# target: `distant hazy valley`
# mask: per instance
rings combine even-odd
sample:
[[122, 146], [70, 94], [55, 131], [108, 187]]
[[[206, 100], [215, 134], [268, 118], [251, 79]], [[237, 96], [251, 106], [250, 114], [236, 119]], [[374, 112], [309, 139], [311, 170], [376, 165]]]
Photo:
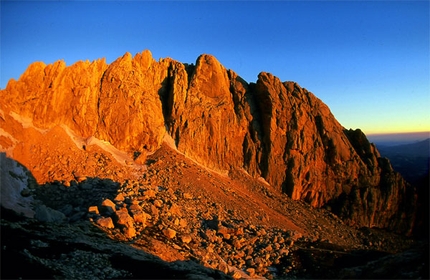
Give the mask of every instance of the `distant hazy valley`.
[[[410, 135], [410, 139], [409, 137], [396, 138], [395, 135], [391, 139], [388, 135], [386, 139], [368, 137], [369, 139], [375, 143], [382, 157], [383, 156], [389, 158], [392, 165], [395, 170], [402, 174], [405, 179], [411, 183], [415, 183], [427, 175], [428, 176], [429, 169], [430, 147], [430, 138], [418, 141], [416, 135]], [[430, 135], [427, 133], [418, 138], [418, 139]]]

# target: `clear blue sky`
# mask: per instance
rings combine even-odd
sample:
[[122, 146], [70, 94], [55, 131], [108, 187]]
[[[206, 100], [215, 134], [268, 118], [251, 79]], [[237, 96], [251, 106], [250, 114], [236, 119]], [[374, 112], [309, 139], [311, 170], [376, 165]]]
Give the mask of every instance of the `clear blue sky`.
[[79, 60], [92, 60], [105, 57], [108, 64], [128, 51], [134, 54], [149, 48], [155, 59], [170, 57], [182, 62], [193, 63], [200, 54], [207, 53], [214, 55], [228, 68], [232, 69], [249, 82], [255, 82], [259, 72], [264, 71], [272, 73], [283, 81], [295, 81], [313, 93], [329, 106], [340, 123], [347, 128], [361, 128], [366, 134], [390, 132], [430, 131], [429, 1], [270, 1], [176, 2], [130, 1], [8, 1], [1, 0], [1, 88], [5, 87], [10, 78], [18, 79], [30, 63], [38, 60], [49, 64], [62, 58], [69, 66]]

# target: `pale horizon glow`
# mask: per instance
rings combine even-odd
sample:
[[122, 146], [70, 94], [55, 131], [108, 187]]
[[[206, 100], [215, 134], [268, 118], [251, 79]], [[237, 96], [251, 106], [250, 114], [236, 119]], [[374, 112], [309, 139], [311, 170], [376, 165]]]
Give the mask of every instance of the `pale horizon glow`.
[[155, 59], [169, 57], [184, 63], [194, 63], [198, 56], [205, 53], [214, 55], [226, 68], [234, 71], [248, 82], [255, 82], [259, 73], [263, 71], [272, 73], [283, 81], [294, 81], [314, 94], [328, 105], [336, 119], [347, 129], [359, 129], [368, 134], [430, 131], [430, 88], [429, 1], [219, 1], [156, 2], [148, 1], [7, 1], [1, 1], [0, 87], [4, 89], [10, 79], [18, 79], [31, 63], [39, 61], [49, 64], [62, 59], [69, 66], [80, 60], [93, 60], [104, 58], [108, 64], [128, 52], [134, 55], [148, 49]]

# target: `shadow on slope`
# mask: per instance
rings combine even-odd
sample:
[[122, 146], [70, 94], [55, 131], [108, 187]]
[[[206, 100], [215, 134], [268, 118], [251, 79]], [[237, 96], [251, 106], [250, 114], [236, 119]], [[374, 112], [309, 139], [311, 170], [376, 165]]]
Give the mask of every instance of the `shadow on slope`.
[[415, 236], [428, 239], [429, 235], [429, 186], [430, 146], [430, 138], [426, 139], [426, 140], [400, 145], [389, 146], [381, 144], [377, 144], [381, 156], [386, 157], [390, 160], [394, 170], [398, 171], [408, 182], [416, 188], [417, 192], [417, 221], [413, 233]]
[[[88, 211], [90, 206], [99, 205], [106, 199], [114, 201], [118, 194], [129, 194], [133, 189], [126, 186], [128, 182], [121, 184], [109, 179], [87, 178], [79, 182], [72, 182], [69, 186], [59, 182], [48, 183], [43, 185], [31, 185], [24, 190], [20, 190], [20, 194], [35, 198], [36, 218], [49, 220], [52, 222], [41, 222], [37, 219], [32, 219], [2, 207], [1, 220], [1, 245], [2, 263], [1, 278], [43, 279], [52, 278], [79, 279], [107, 279], [111, 278], [132, 279], [225, 279], [232, 278], [221, 271], [205, 267], [191, 256], [189, 261], [164, 261], [150, 250], [150, 242], [156, 243], [163, 249], [180, 245], [190, 251], [201, 250], [210, 251], [200, 245], [193, 247], [192, 242], [184, 245], [178, 237], [170, 239], [163, 235], [160, 226], [170, 226], [174, 221], [163, 220], [167, 216], [162, 216], [161, 223], [149, 225], [145, 228], [136, 228], [139, 234], [133, 239], [125, 238], [124, 229], [117, 225], [112, 229], [106, 229], [96, 226], [97, 215]], [[420, 262], [427, 264], [424, 247], [409, 258], [370, 249], [358, 251], [325, 242], [313, 241], [303, 238], [295, 241], [285, 239], [284, 243], [291, 243], [290, 252], [280, 259], [278, 264], [274, 264], [271, 268], [277, 268], [280, 278], [362, 278], [371, 263], [386, 257], [392, 257], [378, 265], [384, 269], [377, 276], [386, 275], [395, 267], [399, 267], [398, 262], [391, 266], [390, 260], [400, 261], [407, 271], [400, 271], [396, 277], [405, 278], [428, 277], [428, 268]], [[219, 222], [208, 219], [200, 220], [206, 233], [211, 233]], [[154, 198], [145, 199], [147, 189], [138, 187], [138, 191], [134, 190], [133, 197], [140, 198], [152, 205]], [[199, 244], [206, 244], [214, 250], [222, 245], [206, 239], [200, 239]], [[375, 237], [374, 244], [380, 239], [372, 229], [369, 233], [364, 232], [363, 237]], [[259, 245], [257, 241], [250, 250], [257, 251]], [[131, 206], [133, 202], [125, 199], [123, 205]], [[264, 246], [276, 247], [275, 243], [266, 242]], [[251, 259], [261, 263], [264, 256]], [[16, 263], [27, 269], [15, 269]], [[271, 231], [267, 227], [264, 235], [269, 235]], [[32, 182], [30, 173], [26, 170], [30, 177], [26, 183]], [[44, 215], [39, 214], [41, 204], [43, 211]], [[18, 176], [22, 182], [26, 180]], [[171, 207], [168, 213], [173, 213]]]
[[[89, 178], [81, 182], [72, 182], [69, 187], [57, 182], [41, 185], [37, 185], [29, 170], [17, 162], [1, 153], [2, 177], [1, 187], [15, 190], [16, 195], [36, 198], [31, 203], [35, 209], [35, 218], [30, 218], [11, 209], [10, 204], [5, 207], [1, 206], [1, 279], [17, 278], [24, 279], [50, 279], [55, 278], [78, 279], [106, 279], [110, 278], [133, 279], [201, 279], [213, 278], [220, 279], [232, 278], [220, 271], [207, 268], [193, 261], [181, 261], [167, 262], [154, 255], [132, 247], [128, 242], [118, 242], [108, 237], [106, 233], [91, 222], [91, 214], [88, 214], [88, 206], [99, 205], [103, 199], [112, 199], [116, 196], [121, 185], [109, 179]], [[15, 163], [12, 169], [7, 167], [6, 162], [11, 160]], [[18, 180], [5, 180], [9, 175]], [[19, 267], [24, 269], [15, 268], [17, 263]], [[30, 207], [29, 203], [23, 207]]]

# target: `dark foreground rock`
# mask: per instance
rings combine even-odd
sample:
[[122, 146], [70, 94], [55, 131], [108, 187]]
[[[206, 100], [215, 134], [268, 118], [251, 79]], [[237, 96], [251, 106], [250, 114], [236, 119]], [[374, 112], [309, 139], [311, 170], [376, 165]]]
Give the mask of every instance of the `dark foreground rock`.
[[[138, 179], [119, 181], [89, 176], [68, 182], [53, 182], [39, 185], [23, 178], [28, 172], [12, 173], [22, 183], [12, 197], [25, 196], [27, 204], [21, 204], [34, 210], [35, 215], [28, 217], [22, 207], [2, 208], [1, 219], [2, 278], [20, 278], [101, 279], [118, 278], [207, 279], [238, 278], [296, 279], [389, 277], [395, 270], [404, 278], [428, 278], [428, 243], [375, 228], [356, 228], [348, 226], [340, 219], [325, 209], [315, 209], [308, 204], [282, 195], [262, 180], [254, 180], [244, 172], [221, 174], [208, 170], [164, 145], [155, 153], [148, 156], [146, 171]], [[29, 269], [18, 270], [14, 268], [17, 262]], [[369, 275], [368, 268], [379, 274]], [[4, 177], [12, 174], [5, 171]]]
[[[17, 215], [12, 211], [2, 208], [1, 233], [2, 279], [169, 279], [209, 279], [260, 278], [254, 274], [267, 261], [264, 257], [250, 258], [248, 263], [253, 263], [253, 267], [228, 275], [218, 270], [205, 267], [196, 260], [166, 262], [153, 255], [133, 247], [127, 242], [118, 242], [107, 237], [105, 233], [87, 221], [81, 221], [73, 224], [65, 223], [44, 223]], [[294, 245], [289, 242], [291, 252], [285, 254], [268, 268], [266, 278], [285, 279], [428, 279], [428, 243], [417, 242], [411, 249], [395, 254], [377, 250], [349, 250], [344, 247], [324, 242], [310, 242], [300, 238]]]
[[317, 243], [303, 244], [303, 247], [293, 252], [289, 259], [291, 263], [295, 264], [296, 270], [289, 274], [299, 279], [428, 279], [429, 275], [428, 266], [428, 243], [425, 242], [416, 244], [413, 248], [400, 253], [394, 254], [375, 249], [361, 250], [349, 250], [332, 244], [316, 242]]
[[116, 242], [108, 238], [102, 231], [85, 221], [80, 222], [73, 225], [53, 223], [42, 223], [36, 220], [20, 217], [9, 210], [2, 208], [1, 231], [1, 252], [2, 260], [1, 279], [124, 279], [231, 279], [231, 277], [219, 271], [207, 268], [193, 261], [184, 261], [166, 262], [157, 257], [134, 248], [125, 243]]

